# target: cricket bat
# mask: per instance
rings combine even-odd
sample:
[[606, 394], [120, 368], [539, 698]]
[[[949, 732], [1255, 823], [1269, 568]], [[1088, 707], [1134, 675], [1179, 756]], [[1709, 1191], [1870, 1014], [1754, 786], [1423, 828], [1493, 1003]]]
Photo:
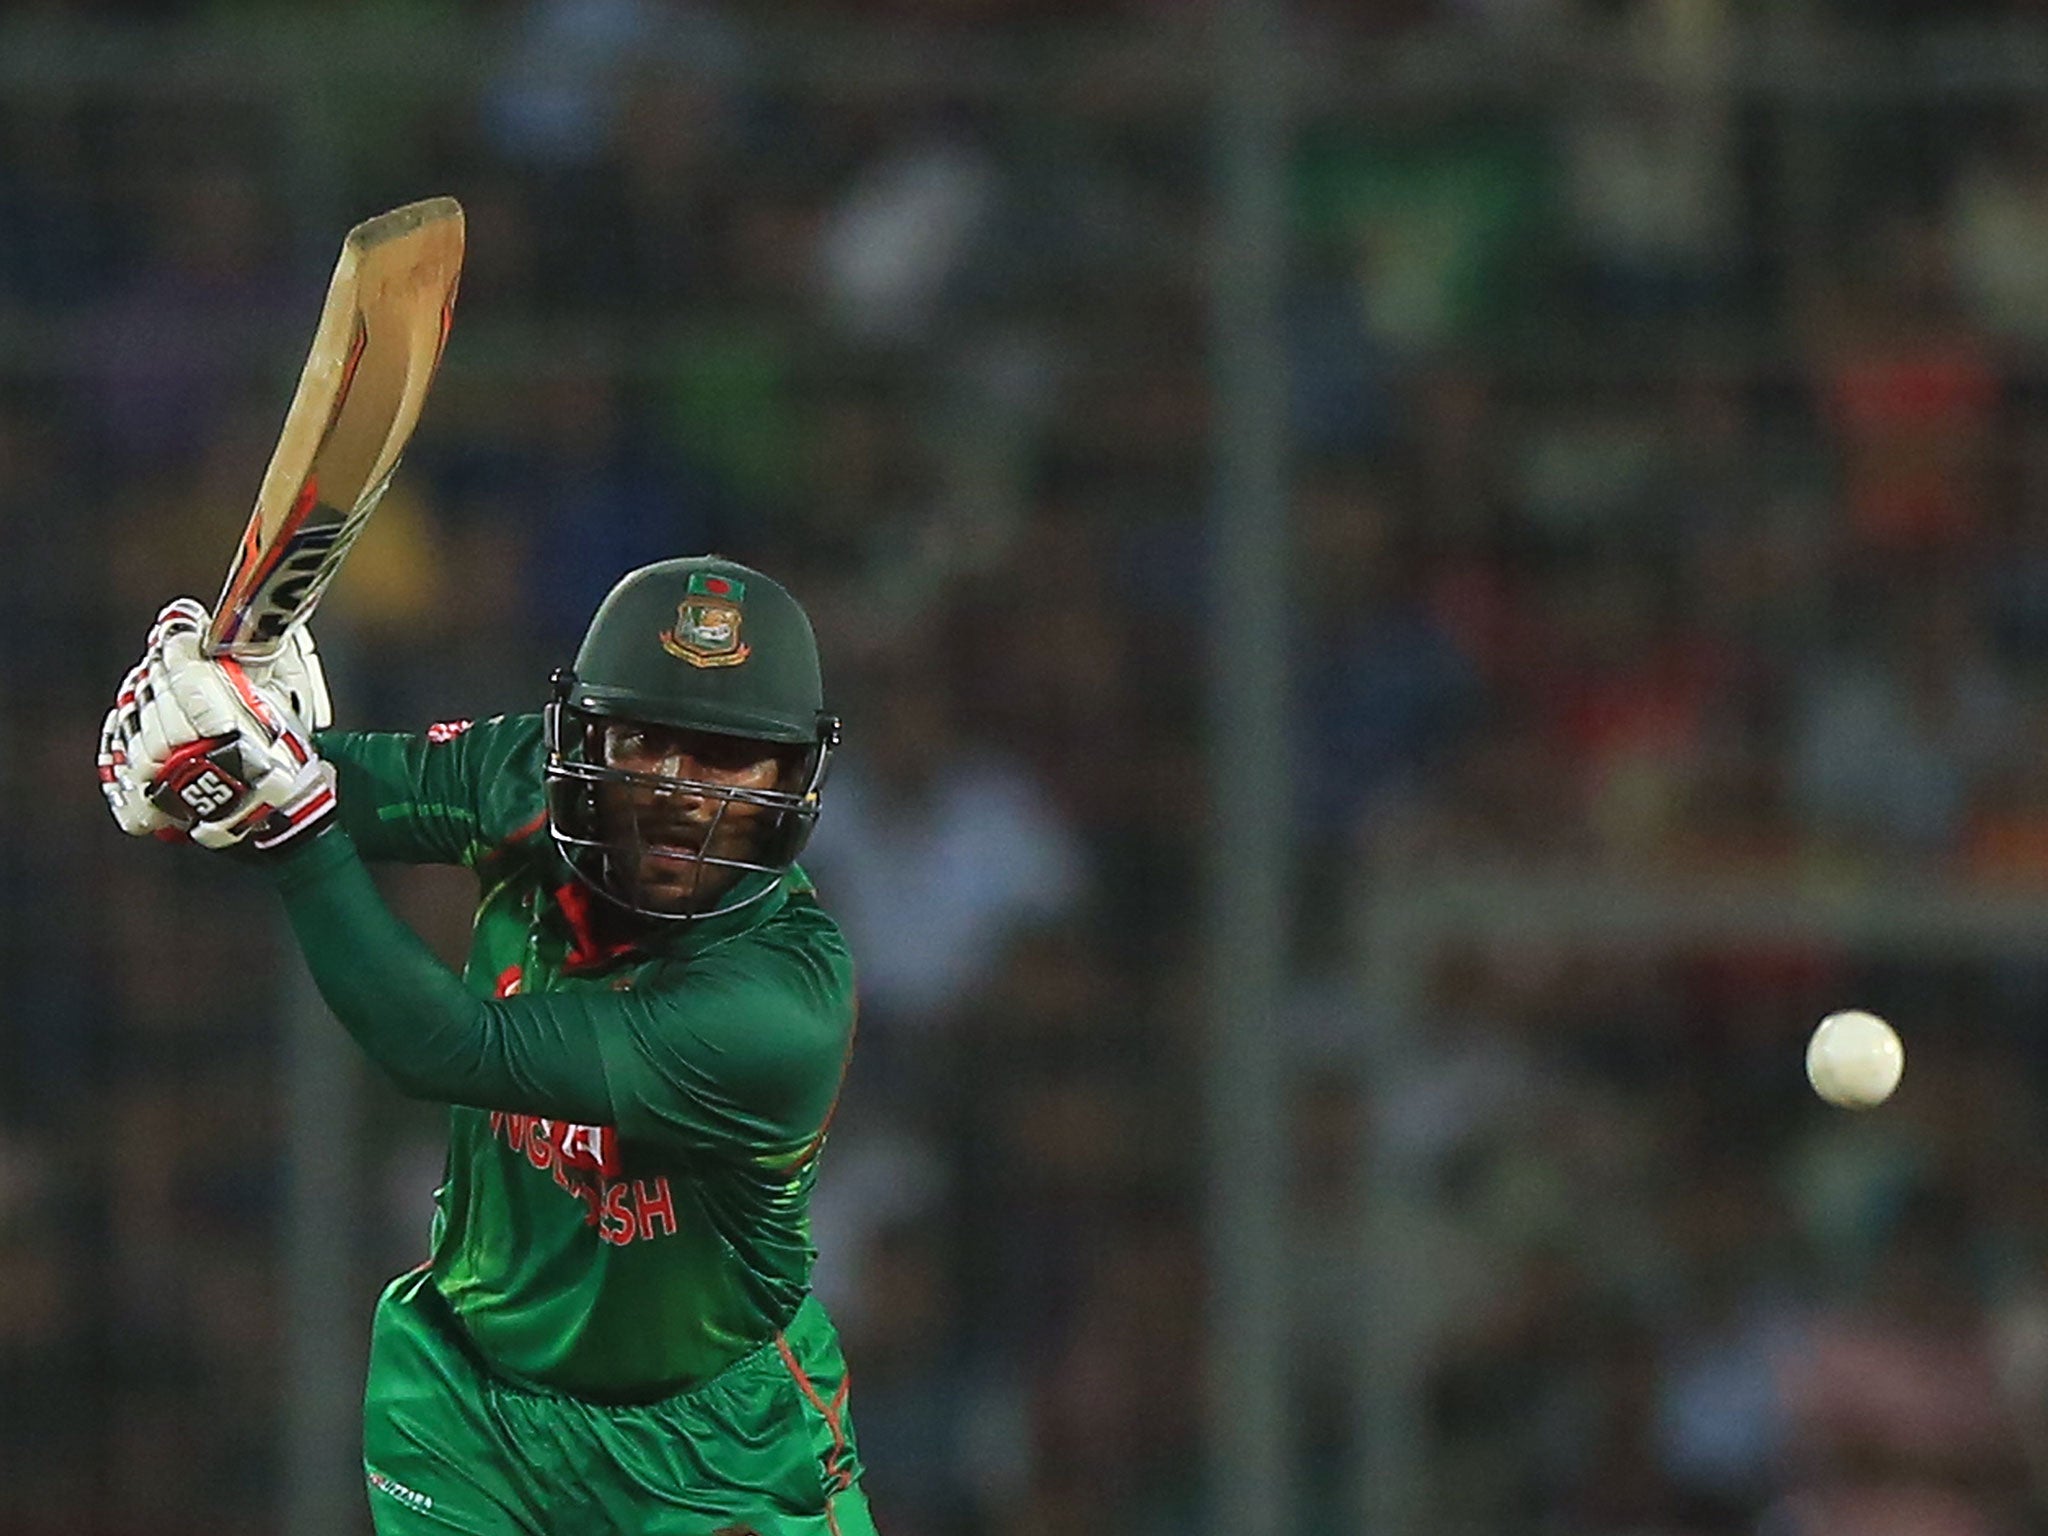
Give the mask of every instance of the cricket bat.
[[258, 665], [275, 658], [293, 627], [306, 622], [378, 503], [418, 422], [448, 337], [464, 249], [464, 216], [455, 198], [442, 196], [408, 204], [359, 223], [345, 237], [295, 393], [201, 646], [206, 654]]

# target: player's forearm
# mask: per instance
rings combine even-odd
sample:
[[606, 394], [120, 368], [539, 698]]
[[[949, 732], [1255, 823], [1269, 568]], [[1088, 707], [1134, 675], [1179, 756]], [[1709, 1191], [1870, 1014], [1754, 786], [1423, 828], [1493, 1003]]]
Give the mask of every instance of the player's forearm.
[[276, 863], [275, 877], [308, 967], [325, 1001], [365, 1052], [410, 1095], [445, 1102], [607, 1123], [611, 1107], [591, 1021], [571, 1003], [549, 1008], [537, 999], [523, 1000], [516, 1020], [510, 1006], [473, 995], [387, 907], [344, 829], [337, 826]]

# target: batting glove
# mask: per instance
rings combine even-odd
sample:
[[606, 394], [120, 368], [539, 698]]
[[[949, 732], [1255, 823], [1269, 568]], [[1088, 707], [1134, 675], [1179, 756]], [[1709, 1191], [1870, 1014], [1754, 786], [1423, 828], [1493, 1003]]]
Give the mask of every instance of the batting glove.
[[[269, 852], [310, 834], [326, 821], [335, 808], [334, 771], [319, 756], [273, 664], [265, 681], [230, 659], [208, 659], [199, 650], [206, 610], [183, 598], [159, 613], [143, 663], [127, 677], [102, 732], [101, 777], [116, 822], [133, 835], [186, 836], [208, 848], [249, 847]], [[295, 676], [301, 702], [316, 713], [326, 710], [324, 682], [309, 644]]]

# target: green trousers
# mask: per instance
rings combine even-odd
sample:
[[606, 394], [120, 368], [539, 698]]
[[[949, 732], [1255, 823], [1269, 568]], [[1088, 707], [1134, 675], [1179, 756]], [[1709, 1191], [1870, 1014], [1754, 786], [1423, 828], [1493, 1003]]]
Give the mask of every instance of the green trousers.
[[786, 1330], [697, 1388], [646, 1405], [608, 1406], [503, 1380], [484, 1367], [425, 1273], [413, 1273], [388, 1286], [376, 1311], [365, 1403], [364, 1464], [377, 1536], [753, 1536], [874, 1536], [845, 1405], [846, 1372], [834, 1329], [816, 1299], [807, 1299]]

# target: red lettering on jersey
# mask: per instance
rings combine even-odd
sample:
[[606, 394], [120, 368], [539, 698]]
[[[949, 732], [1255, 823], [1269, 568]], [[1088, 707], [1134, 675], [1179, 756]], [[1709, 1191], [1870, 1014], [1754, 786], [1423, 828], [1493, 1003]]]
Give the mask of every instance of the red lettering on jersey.
[[497, 979], [494, 988], [494, 997], [501, 1000], [515, 995], [521, 990], [522, 980], [522, 966], [515, 964], [506, 968]]
[[466, 719], [453, 721], [432, 723], [428, 726], [425, 735], [428, 742], [435, 745], [444, 744], [457, 738], [472, 728], [473, 721]]
[[489, 1117], [490, 1132], [537, 1170], [548, 1172], [557, 1186], [583, 1203], [585, 1225], [597, 1228], [602, 1240], [616, 1247], [678, 1233], [679, 1225], [670, 1178], [658, 1175], [653, 1181], [613, 1179], [622, 1163], [618, 1135], [614, 1128], [582, 1125], [525, 1114], [491, 1110]]
[[656, 1178], [652, 1193], [643, 1181], [632, 1181], [638, 1234], [641, 1240], [648, 1241], [655, 1237], [654, 1224], [657, 1218], [666, 1224], [665, 1235], [673, 1236], [677, 1230], [672, 1190], [667, 1176]]
[[594, 1171], [608, 1179], [616, 1176], [620, 1171], [616, 1132], [611, 1127], [565, 1124], [560, 1127], [557, 1148], [562, 1161], [573, 1167]]
[[604, 1219], [598, 1229], [603, 1240], [616, 1246], [624, 1246], [634, 1242], [636, 1235], [636, 1219], [628, 1204], [628, 1186], [624, 1182], [606, 1185], [604, 1189]]
[[547, 1170], [555, 1160], [557, 1149], [552, 1139], [555, 1124], [544, 1118], [535, 1118], [531, 1124], [531, 1129], [526, 1141], [526, 1156], [529, 1163], [537, 1170]]
[[501, 1136], [514, 1152], [524, 1153], [536, 1169], [546, 1169], [557, 1164], [610, 1178], [620, 1173], [621, 1159], [617, 1134], [612, 1127], [586, 1125], [503, 1111], [491, 1111], [489, 1124], [492, 1136]]

